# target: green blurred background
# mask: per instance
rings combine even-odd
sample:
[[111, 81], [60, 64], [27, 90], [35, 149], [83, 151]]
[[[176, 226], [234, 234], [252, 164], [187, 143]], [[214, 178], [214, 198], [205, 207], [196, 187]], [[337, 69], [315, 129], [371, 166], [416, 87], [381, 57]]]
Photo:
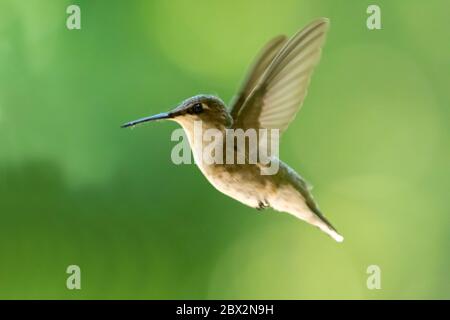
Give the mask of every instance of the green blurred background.
[[[110, 1], [0, 0], [0, 298], [129, 299], [174, 299], [262, 298], [289, 299], [334, 298], [371, 299], [450, 298], [449, 140], [450, 98], [450, 5], [447, 0], [419, 1], [252, 0], [248, 1]], [[347, 239], [339, 245], [316, 229], [288, 215], [270, 211], [259, 213], [217, 192], [193, 165], [174, 165], [170, 159], [170, 133], [178, 126], [173, 123], [160, 123], [122, 131], [118, 125], [135, 118], [167, 110], [185, 98], [200, 93], [214, 93], [229, 102], [254, 56], [266, 41], [281, 32], [290, 35], [320, 15], [331, 19], [331, 27], [321, 62], [314, 75], [304, 107], [283, 138], [280, 156], [315, 186], [314, 194], [324, 212]], [[366, 27], [367, 5], [377, 3], [382, 9], [382, 31], [369, 31]], [[81, 6], [82, 30], [66, 29], [66, 8], [70, 3]], [[72, 263], [81, 266], [81, 291], [66, 289], [66, 267]], [[367, 266], [377, 264], [382, 270], [382, 290], [366, 289]]]

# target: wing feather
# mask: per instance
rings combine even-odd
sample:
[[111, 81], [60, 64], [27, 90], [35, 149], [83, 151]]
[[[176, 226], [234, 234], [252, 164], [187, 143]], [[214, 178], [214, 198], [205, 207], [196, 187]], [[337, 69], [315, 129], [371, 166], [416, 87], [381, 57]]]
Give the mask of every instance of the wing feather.
[[262, 75], [278, 53], [282, 46], [286, 43], [287, 39], [286, 35], [279, 35], [268, 42], [263, 48], [260, 52], [255, 60], [255, 62], [250, 69], [247, 76], [242, 85], [238, 93], [233, 100], [230, 111], [231, 116], [235, 119], [240, 111], [245, 101], [256, 85], [260, 79]]
[[307, 93], [307, 89], [314, 69], [320, 59], [321, 49], [324, 43], [329, 24], [328, 19], [320, 18], [311, 23], [292, 37], [276, 55], [253, 89], [243, 103], [239, 110], [232, 110], [236, 111], [234, 127], [246, 129], [255, 128], [279, 129], [281, 134], [286, 129], [300, 108]]

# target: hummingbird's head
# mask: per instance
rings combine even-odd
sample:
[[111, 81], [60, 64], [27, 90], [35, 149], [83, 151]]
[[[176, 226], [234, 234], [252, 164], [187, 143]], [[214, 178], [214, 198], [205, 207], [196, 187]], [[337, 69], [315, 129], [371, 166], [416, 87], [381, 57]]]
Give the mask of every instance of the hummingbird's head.
[[192, 97], [185, 100], [171, 111], [140, 119], [126, 123], [121, 127], [130, 127], [144, 122], [160, 120], [172, 120], [177, 122], [184, 127], [189, 127], [196, 121], [201, 121], [211, 127], [215, 127], [219, 128], [224, 126], [229, 127], [232, 123], [232, 119], [226, 108], [224, 103], [220, 98], [210, 95], [198, 95], [193, 97]]

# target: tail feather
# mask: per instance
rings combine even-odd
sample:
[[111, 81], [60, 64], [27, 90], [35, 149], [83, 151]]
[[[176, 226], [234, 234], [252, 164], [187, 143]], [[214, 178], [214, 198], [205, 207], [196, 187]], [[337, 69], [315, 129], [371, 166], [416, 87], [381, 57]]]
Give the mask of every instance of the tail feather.
[[[317, 227], [338, 242], [342, 242], [344, 239], [333, 226], [325, 217], [320, 210], [312, 195], [311, 191], [312, 187], [296, 172], [284, 163], [281, 163], [280, 168], [280, 174], [283, 179], [290, 181], [289, 187], [285, 188], [281, 193], [288, 192], [285, 196], [278, 197], [285, 200], [289, 199], [290, 205], [287, 205], [282, 201], [278, 203], [271, 203], [271, 206], [277, 210], [287, 212]], [[295, 194], [291, 193], [291, 186], [295, 189]]]
[[321, 230], [326, 233], [336, 241], [339, 242], [343, 242], [344, 238], [343, 236], [339, 234], [335, 228], [325, 219], [324, 218], [322, 219], [321, 217], [320, 222], [321, 223], [314, 223], [314, 225], [318, 227]]
[[316, 226], [321, 230], [326, 233], [331, 237], [338, 242], [343, 242], [344, 238], [343, 236], [339, 234], [337, 230], [334, 227], [322, 213], [319, 209], [317, 205], [310, 194], [306, 202], [307, 205], [310, 209], [315, 215], [315, 219], [310, 219], [314, 221], [308, 221], [312, 224]]

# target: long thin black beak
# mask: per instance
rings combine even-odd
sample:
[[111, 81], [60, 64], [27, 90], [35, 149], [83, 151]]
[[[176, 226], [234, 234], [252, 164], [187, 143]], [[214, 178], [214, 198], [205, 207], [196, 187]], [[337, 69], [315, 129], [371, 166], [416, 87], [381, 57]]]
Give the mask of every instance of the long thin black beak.
[[159, 114], [143, 118], [126, 123], [121, 126], [121, 128], [125, 128], [135, 126], [135, 125], [150, 121], [154, 121], [159, 120], [172, 118], [172, 115], [169, 113], [161, 113]]

